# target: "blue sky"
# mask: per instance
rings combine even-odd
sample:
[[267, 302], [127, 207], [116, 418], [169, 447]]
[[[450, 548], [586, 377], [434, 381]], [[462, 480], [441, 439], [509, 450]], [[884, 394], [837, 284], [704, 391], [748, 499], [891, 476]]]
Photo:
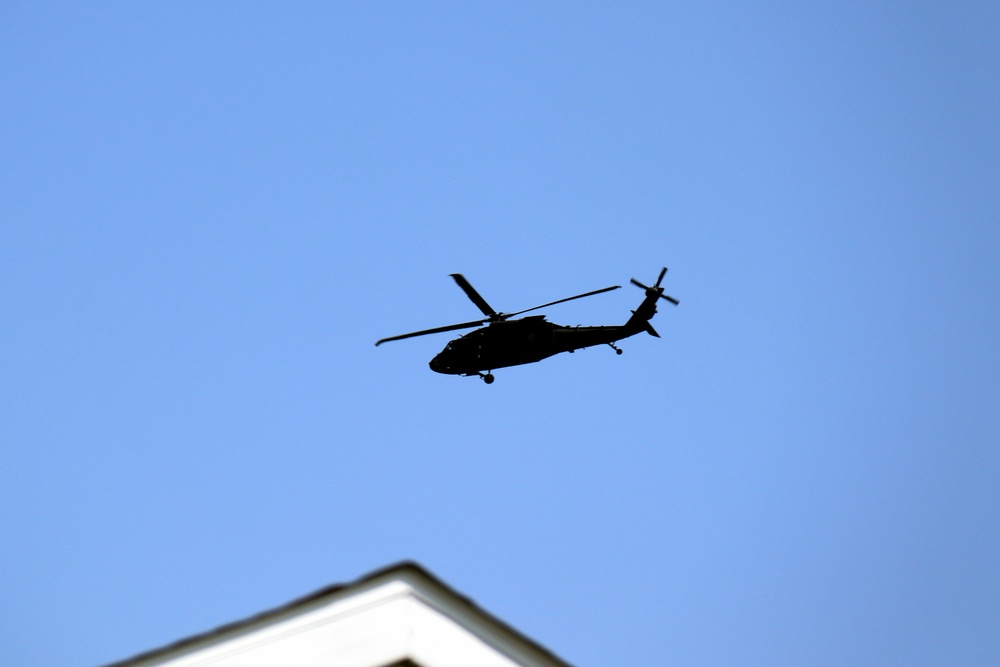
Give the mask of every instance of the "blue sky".
[[[1000, 308], [1000, 11], [995, 3], [343, 3], [31, 3], [0, 6], [0, 313], [0, 526], [0, 656], [6, 665], [99, 665], [230, 622], [403, 559], [414, 560], [575, 665], [994, 665], [1000, 662]], [[665, 304], [653, 323], [663, 336], [628, 339], [622, 357], [600, 347], [497, 373], [496, 383], [432, 374], [426, 366], [448, 334], [373, 346], [378, 338], [480, 316], [447, 275], [461, 271], [496, 309], [510, 311], [617, 283], [625, 288], [544, 311], [561, 324], [621, 324], [643, 296], [627, 280], [653, 281], [663, 265], [678, 308]]]

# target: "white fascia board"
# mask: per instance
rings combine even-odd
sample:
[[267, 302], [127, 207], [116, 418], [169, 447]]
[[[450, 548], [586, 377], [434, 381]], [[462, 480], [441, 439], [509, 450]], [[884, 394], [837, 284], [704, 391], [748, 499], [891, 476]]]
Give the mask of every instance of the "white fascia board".
[[322, 598], [279, 614], [165, 653], [132, 663], [136, 667], [385, 667], [408, 657], [422, 667], [568, 667], [564, 663], [531, 645], [516, 633], [424, 576], [411, 571], [397, 571], [362, 583], [330, 597]]
[[234, 633], [225, 633], [198, 646], [188, 648], [174, 658], [164, 657], [148, 664], [169, 667], [276, 667], [283, 664], [289, 667], [380, 667], [405, 658], [407, 654], [407, 605], [410, 595], [409, 587], [402, 583], [390, 582], [376, 589], [359, 592], [343, 599], [334, 599], [308, 610], [294, 609], [281, 617], [265, 620], [262, 625], [253, 624]]
[[[420, 664], [431, 667], [464, 667], [475, 664], [523, 667], [570, 667], [566, 663], [543, 651], [510, 628], [488, 616], [462, 599], [458, 599], [450, 592], [429, 583], [418, 575], [407, 572], [401, 575], [411, 583], [413, 593], [428, 610], [436, 610], [436, 615], [427, 614], [419, 618], [423, 631], [415, 636], [412, 657]], [[486, 659], [485, 650], [491, 651], [504, 662], [475, 662]], [[452, 646], [455, 650], [438, 655], [437, 647]], [[433, 655], [440, 663], [420, 658]], [[472, 652], [472, 643], [481, 648], [482, 652]], [[448, 624], [447, 630], [438, 624]]]

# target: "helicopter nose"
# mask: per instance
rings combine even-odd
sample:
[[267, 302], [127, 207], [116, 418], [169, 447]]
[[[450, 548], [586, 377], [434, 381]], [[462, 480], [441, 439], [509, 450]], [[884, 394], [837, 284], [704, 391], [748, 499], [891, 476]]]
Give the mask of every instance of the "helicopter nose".
[[442, 364], [438, 355], [429, 362], [429, 366], [432, 371], [439, 373], [446, 373], [446, 368]]

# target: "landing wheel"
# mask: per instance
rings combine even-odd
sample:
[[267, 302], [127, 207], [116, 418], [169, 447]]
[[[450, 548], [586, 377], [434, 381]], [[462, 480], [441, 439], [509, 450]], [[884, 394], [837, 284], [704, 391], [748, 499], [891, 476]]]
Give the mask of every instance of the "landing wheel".
[[487, 384], [492, 384], [495, 380], [494, 376], [490, 373], [487, 373], [483, 375], [482, 376], [483, 381]]
[[615, 348], [616, 353], [617, 355], [621, 355], [623, 353], [622, 349], [618, 348]]
[[608, 343], [609, 346], [613, 349], [614, 349], [617, 355], [621, 355], [622, 354], [622, 350], [615, 345], [615, 343]]

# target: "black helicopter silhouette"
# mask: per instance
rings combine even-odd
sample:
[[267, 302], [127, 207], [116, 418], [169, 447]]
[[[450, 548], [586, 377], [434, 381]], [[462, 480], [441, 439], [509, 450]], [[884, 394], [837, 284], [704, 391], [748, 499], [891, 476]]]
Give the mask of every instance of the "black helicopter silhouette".
[[513, 320], [509, 318], [545, 307], [618, 289], [617, 285], [558, 300], [513, 313], [496, 312], [461, 274], [450, 274], [456, 283], [485, 315], [485, 319], [408, 333], [379, 340], [375, 344], [472, 327], [483, 327], [451, 341], [429, 364], [431, 370], [439, 373], [469, 376], [478, 375], [488, 384], [494, 382], [493, 369], [533, 363], [557, 354], [606, 343], [620, 355], [622, 351], [614, 343], [644, 331], [655, 337], [660, 337], [648, 321], [657, 313], [656, 304], [660, 297], [678, 306], [679, 300], [665, 294], [660, 284], [667, 272], [664, 266], [653, 286], [649, 287], [632, 278], [631, 283], [645, 290], [645, 298], [626, 323], [619, 326], [562, 326], [546, 321], [544, 315], [535, 315]]

